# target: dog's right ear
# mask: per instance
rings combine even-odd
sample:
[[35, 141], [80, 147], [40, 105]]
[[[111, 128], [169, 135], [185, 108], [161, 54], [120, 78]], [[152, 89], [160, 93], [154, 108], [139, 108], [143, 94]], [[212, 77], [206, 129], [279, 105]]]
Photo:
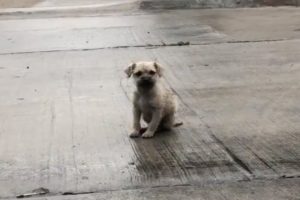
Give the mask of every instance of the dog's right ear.
[[154, 62], [154, 66], [157, 71], [157, 73], [159, 76], [160, 78], [162, 75], [162, 73], [163, 69], [161, 65], [156, 62]]
[[137, 64], [134, 63], [130, 64], [125, 70], [126, 75], [127, 73], [128, 79], [132, 74], [133, 72], [135, 67], [137, 66], [135, 65]]

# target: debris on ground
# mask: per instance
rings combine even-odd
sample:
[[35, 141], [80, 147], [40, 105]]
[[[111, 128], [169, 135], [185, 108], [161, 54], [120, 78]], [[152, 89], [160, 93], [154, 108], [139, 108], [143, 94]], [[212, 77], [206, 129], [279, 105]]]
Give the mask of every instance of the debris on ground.
[[39, 188], [32, 190], [32, 192], [24, 194], [22, 194], [15, 197], [19, 198], [26, 198], [36, 196], [44, 195], [49, 193], [50, 192], [49, 189], [41, 187], [42, 188]]
[[75, 195], [75, 193], [73, 192], [66, 192], [62, 193], [62, 195]]
[[184, 41], [181, 41], [177, 42], [177, 45], [182, 46], [186, 45], [190, 45], [190, 42], [189, 41], [185, 42]]
[[129, 162], [129, 165], [134, 165], [136, 163], [133, 162]]

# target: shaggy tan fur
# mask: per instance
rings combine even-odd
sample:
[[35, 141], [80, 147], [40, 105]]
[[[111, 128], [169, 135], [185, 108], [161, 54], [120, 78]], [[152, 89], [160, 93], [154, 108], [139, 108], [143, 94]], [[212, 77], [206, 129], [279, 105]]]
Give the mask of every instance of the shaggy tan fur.
[[162, 129], [170, 129], [174, 126], [175, 114], [177, 107], [177, 102], [175, 97], [173, 93], [164, 86], [161, 82], [162, 71], [162, 67], [158, 63], [154, 62], [139, 62], [129, 65], [125, 71], [128, 77], [133, 76], [136, 87], [136, 91], [134, 92], [133, 109], [133, 132], [130, 133], [130, 137], [137, 137], [141, 134], [142, 130], [140, 122], [142, 117], [149, 127], [146, 130], [142, 135], [143, 138], [149, 138], [154, 136], [155, 132]]

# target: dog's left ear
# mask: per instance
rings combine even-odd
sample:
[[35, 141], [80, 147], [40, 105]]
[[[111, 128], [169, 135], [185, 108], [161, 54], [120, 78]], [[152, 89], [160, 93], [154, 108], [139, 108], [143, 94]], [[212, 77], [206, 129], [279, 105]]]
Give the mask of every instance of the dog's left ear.
[[127, 74], [128, 78], [132, 75], [133, 72], [135, 67], [137, 66], [135, 65], [137, 64], [133, 63], [131, 64], [126, 68], [124, 72]]
[[154, 66], [157, 72], [157, 73], [161, 78], [163, 70], [163, 69], [161, 65], [156, 62], [154, 62]]

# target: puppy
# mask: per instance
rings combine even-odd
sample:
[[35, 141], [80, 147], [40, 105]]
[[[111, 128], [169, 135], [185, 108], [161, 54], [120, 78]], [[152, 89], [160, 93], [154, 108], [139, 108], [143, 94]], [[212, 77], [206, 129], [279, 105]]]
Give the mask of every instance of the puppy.
[[[130, 137], [138, 137], [141, 133], [143, 138], [149, 138], [153, 137], [156, 131], [164, 129], [169, 130], [174, 126], [175, 113], [177, 108], [177, 103], [175, 97], [172, 92], [167, 89], [163, 85], [161, 81], [162, 71], [162, 67], [158, 63], [154, 62], [137, 62], [129, 65], [125, 72], [130, 78], [132, 75], [136, 86], [136, 91], [134, 92], [133, 107], [133, 132], [130, 133]], [[142, 133], [143, 129], [142, 129], [140, 124], [141, 118], [148, 124], [148, 127], [144, 133]]]

